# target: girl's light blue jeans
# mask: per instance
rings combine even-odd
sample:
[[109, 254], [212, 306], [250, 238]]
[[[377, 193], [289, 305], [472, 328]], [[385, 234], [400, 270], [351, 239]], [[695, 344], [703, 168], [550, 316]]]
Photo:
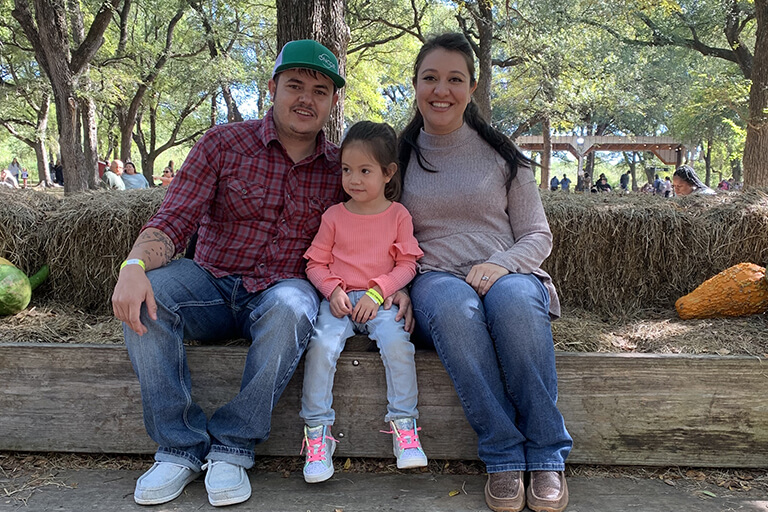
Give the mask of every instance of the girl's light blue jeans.
[[538, 278], [529, 274], [510, 274], [500, 278], [482, 299], [463, 279], [444, 272], [428, 272], [416, 276], [411, 289], [417, 336], [434, 346], [454, 385], [468, 420], [479, 437], [478, 452], [489, 473], [509, 471], [561, 470], [572, 446], [572, 440], [565, 427], [564, 420], [557, 406], [557, 378], [549, 312], [549, 293]]
[[[404, 320], [395, 321], [398, 309], [395, 305], [388, 310], [379, 307], [375, 318], [363, 324], [353, 322], [350, 317], [337, 318], [331, 313], [329, 301], [322, 300], [314, 332], [308, 346], [305, 360], [301, 416], [309, 427], [334, 424], [335, 412], [332, 408], [333, 396], [332, 391], [337, 361], [348, 338], [356, 332], [367, 335], [378, 344], [385, 369], [388, 405], [384, 421], [408, 417], [418, 418], [417, 402], [418, 394], [416, 372], [414, 359], [415, 349], [410, 340], [410, 334], [404, 330]], [[365, 291], [351, 291], [348, 295], [353, 306], [365, 295]]]
[[[141, 388], [145, 426], [149, 435], [159, 446], [154, 459], [161, 462], [173, 462], [200, 471], [203, 460], [221, 460], [249, 468], [253, 465], [255, 444], [266, 440], [270, 431], [272, 410], [294, 371], [310, 337], [319, 302], [315, 289], [308, 281], [299, 279], [283, 280], [260, 292], [250, 293], [245, 290], [239, 276], [215, 278], [190, 259], [178, 259], [166, 266], [146, 273], [153, 287], [158, 308], [156, 321], [150, 319], [144, 304], [141, 310], [141, 321], [149, 331], [141, 337], [124, 325], [125, 342]], [[243, 371], [240, 391], [231, 401], [215, 411], [209, 420], [191, 395], [191, 379], [183, 340], [216, 341], [241, 337], [251, 340]]]

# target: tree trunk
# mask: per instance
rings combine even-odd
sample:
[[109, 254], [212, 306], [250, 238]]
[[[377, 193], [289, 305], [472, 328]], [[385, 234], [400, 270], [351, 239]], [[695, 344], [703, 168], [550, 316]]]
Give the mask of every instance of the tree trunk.
[[743, 160], [744, 185], [750, 187], [768, 187], [768, 0], [755, 0], [755, 11], [757, 23], [755, 48], [751, 78], [752, 82], [750, 90], [749, 105], [749, 115]]
[[[344, 20], [344, 14], [346, 5], [345, 0], [317, 0], [310, 2], [303, 0], [277, 0], [277, 41], [279, 49], [290, 40], [305, 39], [315, 39], [332, 51], [339, 60], [339, 71], [342, 76], [346, 76], [346, 51], [350, 36], [349, 29]], [[339, 94], [339, 100], [336, 107], [332, 110], [330, 119], [325, 132], [328, 139], [336, 143], [340, 142], [343, 135], [344, 121], [343, 111], [344, 95], [344, 89], [340, 89]]]
[[711, 174], [712, 170], [711, 163], [711, 158], [713, 142], [713, 137], [710, 133], [707, 139], [706, 144], [707, 145], [705, 154], [703, 158], [705, 162], [705, 183], [709, 188], [711, 185]]
[[475, 19], [479, 35], [479, 54], [477, 55], [479, 62], [479, 71], [478, 86], [473, 96], [481, 115], [490, 123], [492, 116], [491, 97], [492, 63], [493, 25], [492, 4], [489, 0], [478, 0], [478, 7], [481, 15]]
[[545, 116], [542, 122], [543, 145], [543, 149], [541, 153], [541, 180], [540, 187], [543, 189], [549, 189], [550, 174], [552, 151], [551, 129], [551, 125], [549, 117]]
[[38, 112], [35, 141], [34, 147], [36, 156], [38, 174], [40, 182], [44, 183], [46, 187], [52, 186], [53, 184], [50, 174], [50, 170], [46, 158], [46, 149], [45, 145], [50, 107], [50, 98], [48, 93], [44, 93]]

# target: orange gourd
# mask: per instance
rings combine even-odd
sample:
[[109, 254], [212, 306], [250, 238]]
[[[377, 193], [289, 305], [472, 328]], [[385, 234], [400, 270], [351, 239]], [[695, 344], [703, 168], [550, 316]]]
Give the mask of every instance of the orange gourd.
[[765, 268], [751, 263], [740, 263], [723, 271], [707, 280], [689, 294], [678, 299], [674, 305], [681, 319], [705, 318], [724, 316], [746, 316], [765, 312], [768, 308], [768, 281], [765, 274]]

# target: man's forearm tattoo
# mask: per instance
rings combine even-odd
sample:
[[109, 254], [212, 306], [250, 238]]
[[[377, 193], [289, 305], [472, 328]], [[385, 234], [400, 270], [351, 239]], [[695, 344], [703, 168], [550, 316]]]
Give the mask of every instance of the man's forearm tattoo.
[[174, 245], [168, 236], [160, 231], [148, 231], [143, 232], [138, 238], [135, 244], [135, 248], [139, 248], [146, 263], [150, 263], [154, 266], [162, 266], [170, 262], [173, 257], [175, 251]]

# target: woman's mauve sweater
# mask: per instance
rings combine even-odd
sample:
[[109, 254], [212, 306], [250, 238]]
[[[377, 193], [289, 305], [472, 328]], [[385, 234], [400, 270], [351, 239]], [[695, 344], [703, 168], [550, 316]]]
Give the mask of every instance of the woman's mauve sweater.
[[426, 165], [437, 172], [426, 171], [419, 166], [415, 153], [411, 154], [405, 176], [401, 203], [407, 207], [413, 218], [414, 234], [424, 255], [419, 262], [419, 272], [443, 271], [465, 278], [472, 266], [486, 262], [499, 265], [514, 273], [533, 274], [541, 278], [550, 292], [550, 315], [560, 316], [560, 306], [556, 290], [549, 275], [539, 267], [552, 249], [552, 238], [533, 173], [528, 167], [520, 167], [507, 193], [505, 185], [508, 168], [505, 160], [469, 126], [463, 124], [461, 128], [447, 135], [434, 135], [421, 131], [417, 139]]

